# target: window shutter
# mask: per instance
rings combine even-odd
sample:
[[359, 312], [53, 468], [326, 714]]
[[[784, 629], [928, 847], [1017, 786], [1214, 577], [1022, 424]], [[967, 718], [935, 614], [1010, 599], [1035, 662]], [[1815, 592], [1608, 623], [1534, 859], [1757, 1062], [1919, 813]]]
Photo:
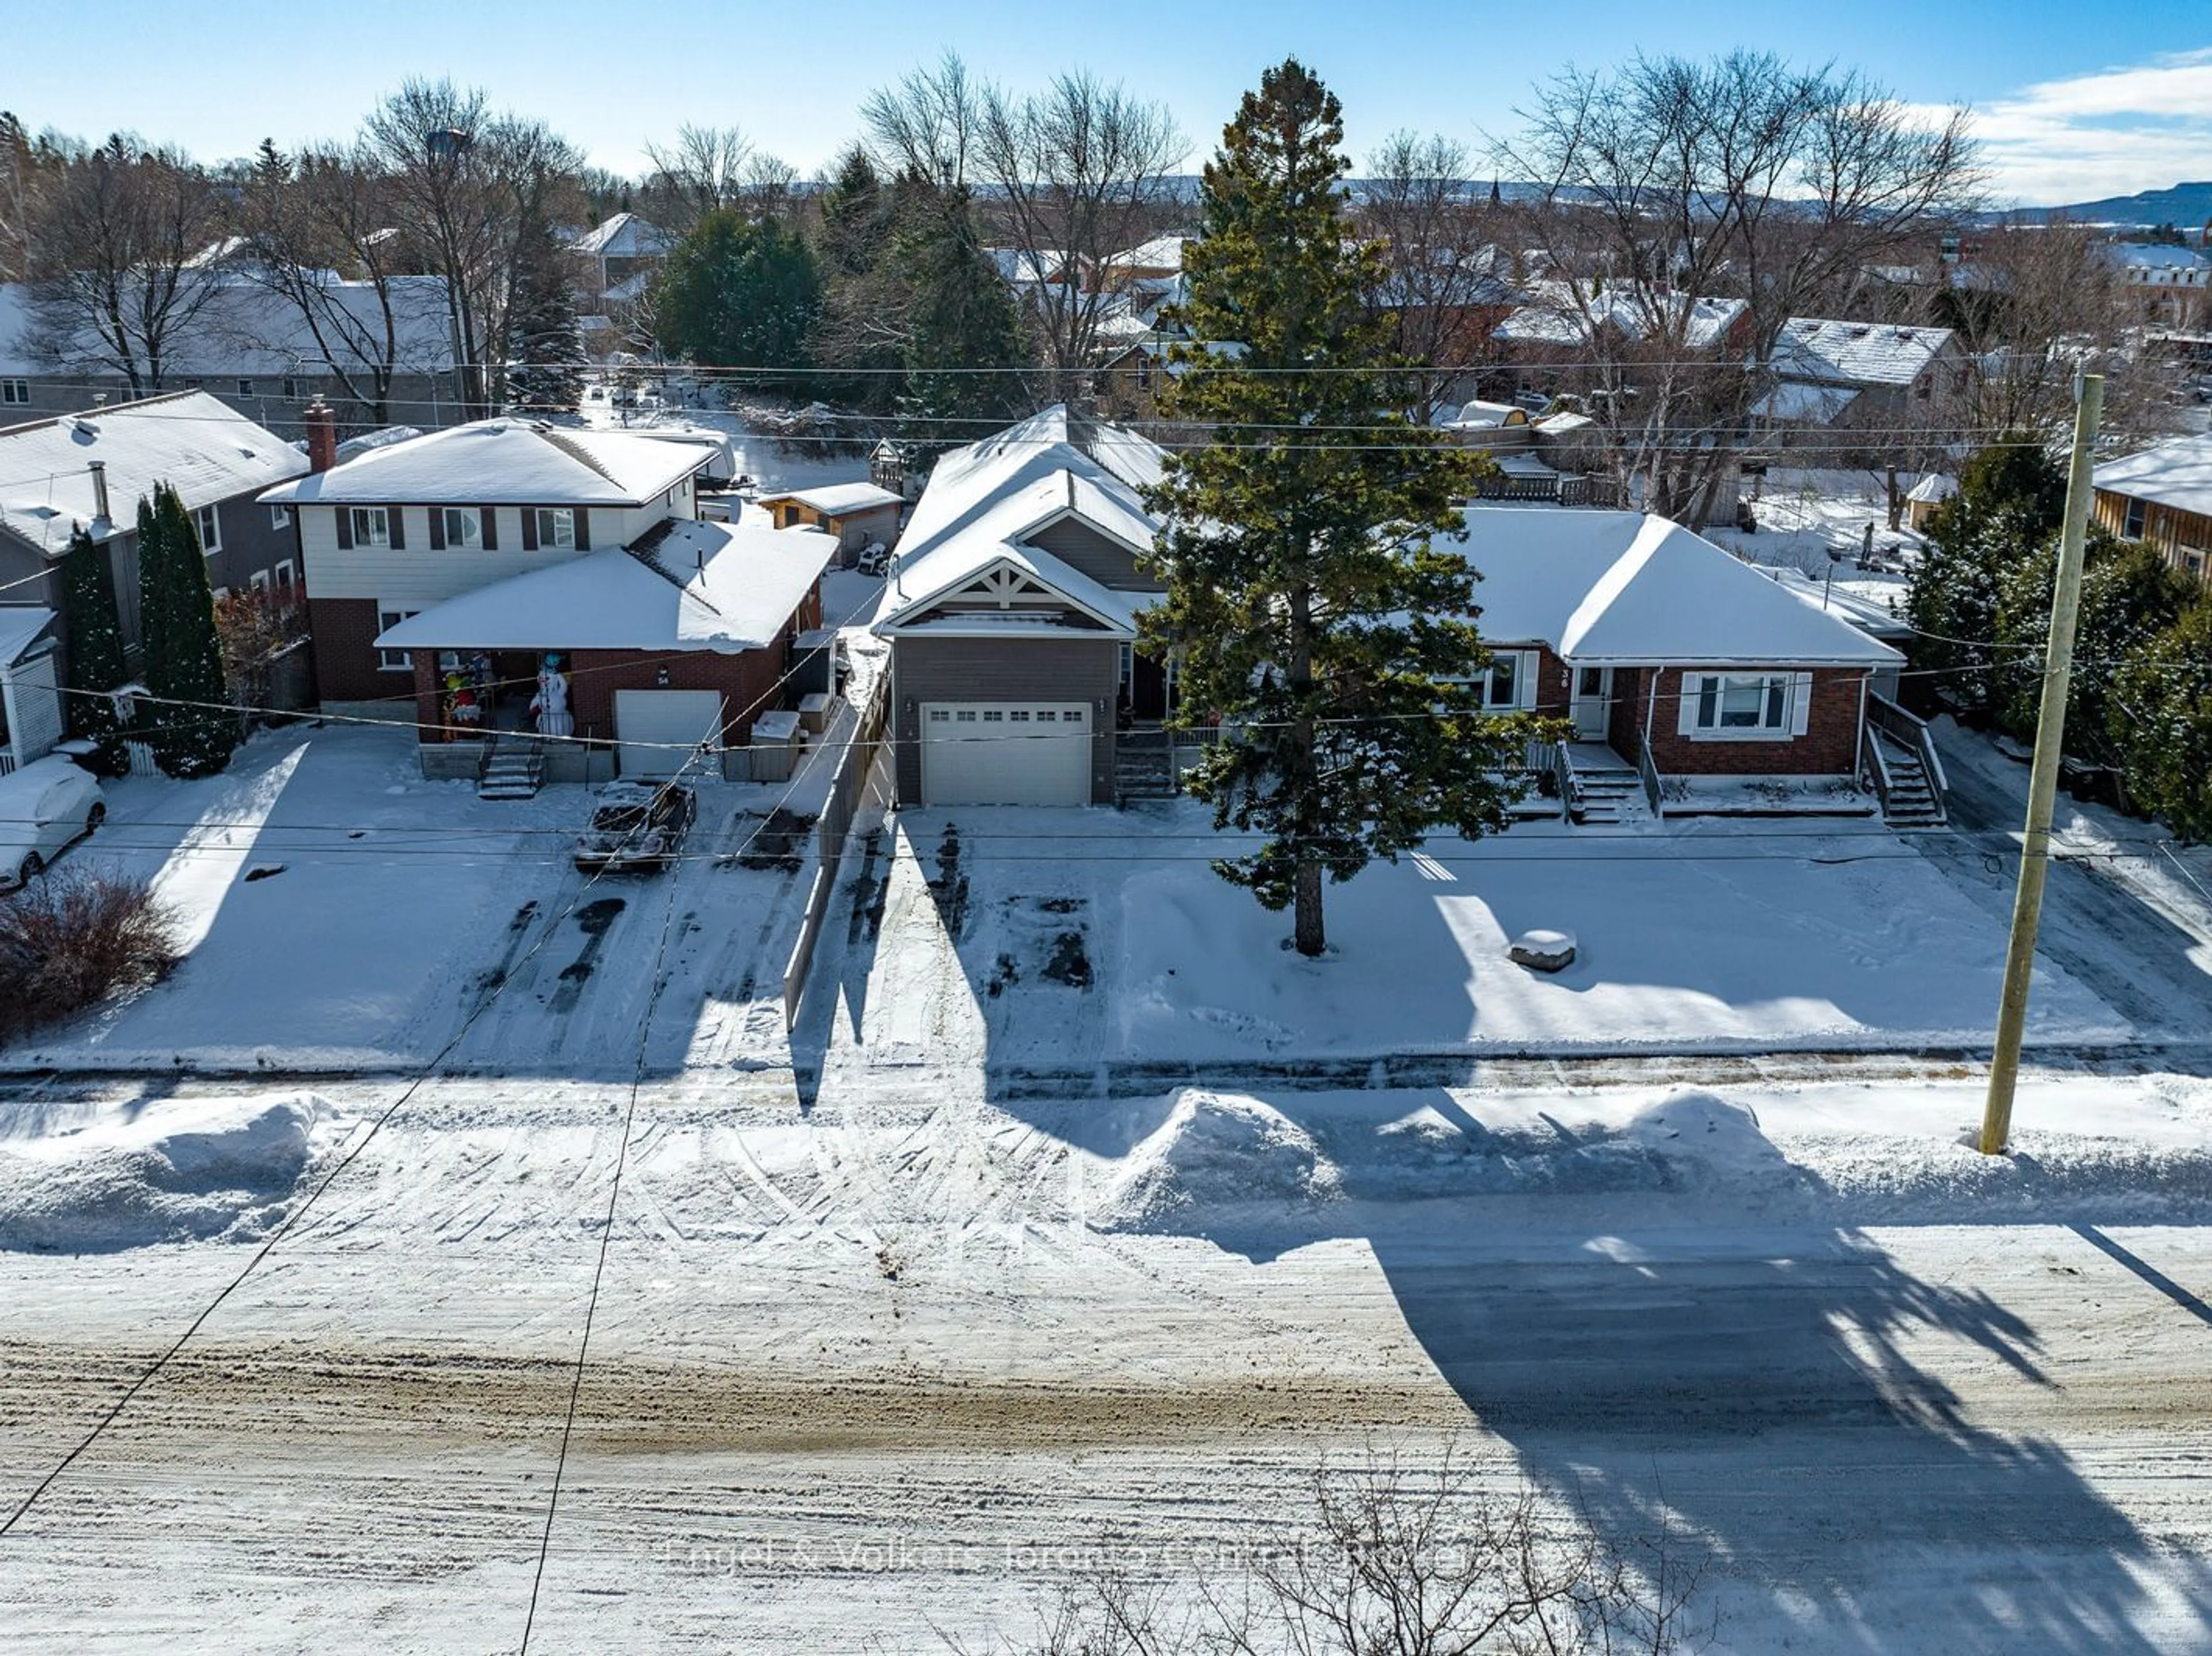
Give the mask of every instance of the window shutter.
[[487, 505], [480, 508], [483, 549], [497, 550], [496, 507]]
[[334, 510], [336, 531], [336, 543], [340, 550], [351, 550], [353, 546], [351, 526], [351, 507], [340, 506]]
[[1518, 651], [1519, 664], [1516, 673], [1516, 708], [1522, 711], [1532, 711], [1538, 706], [1540, 692], [1538, 679], [1541, 656], [1535, 651]]
[[579, 550], [589, 550], [592, 545], [590, 536], [589, 516], [587, 508], [580, 506], [575, 508], [574, 520], [575, 549]]
[[1809, 671], [1792, 675], [1790, 705], [1790, 733], [1793, 737], [1804, 736], [1808, 731], [1814, 676]]
[[538, 530], [538, 513], [535, 508], [526, 507], [521, 511], [522, 549], [526, 552], [538, 550], [539, 547]]
[[388, 508], [387, 514], [390, 547], [394, 550], [405, 549], [405, 544], [404, 524], [404, 508], [396, 505]]
[[1694, 734], [1697, 730], [1697, 719], [1703, 675], [1685, 671], [1680, 676], [1678, 716], [1678, 734], [1686, 736]]
[[445, 514], [443, 508], [434, 507], [428, 512], [428, 543], [431, 550], [442, 550], [446, 548]]

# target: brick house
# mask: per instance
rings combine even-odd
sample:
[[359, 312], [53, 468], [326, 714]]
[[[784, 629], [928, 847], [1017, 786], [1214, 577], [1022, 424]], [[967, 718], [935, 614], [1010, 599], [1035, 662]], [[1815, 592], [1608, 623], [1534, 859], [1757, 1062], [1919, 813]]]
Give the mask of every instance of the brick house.
[[795, 636], [819, 624], [818, 579], [836, 549], [835, 539], [813, 529], [773, 530], [761, 516], [735, 525], [699, 519], [693, 476], [709, 457], [698, 446], [498, 418], [413, 438], [335, 464], [325, 434], [310, 434], [319, 470], [264, 496], [295, 513], [306, 566], [320, 695], [325, 708], [416, 721], [426, 774], [473, 773], [476, 732], [532, 731], [529, 702], [547, 657], [567, 677], [574, 729], [549, 751], [548, 774], [583, 776], [590, 767], [550, 762], [598, 754], [629, 774], [652, 774], [688, 746], [743, 750], [758, 713], [786, 706]]
[[1577, 763], [1636, 766], [1647, 755], [1658, 774], [1857, 778], [1865, 764], [1872, 675], [1898, 667], [1903, 657], [1838, 617], [1810, 607], [1771, 579], [1676, 523], [1637, 513], [1476, 505], [1465, 511], [1464, 553], [1481, 578], [1476, 590], [1480, 629], [1494, 658], [1485, 682], [1486, 701], [1500, 711], [1533, 711], [1571, 720]]

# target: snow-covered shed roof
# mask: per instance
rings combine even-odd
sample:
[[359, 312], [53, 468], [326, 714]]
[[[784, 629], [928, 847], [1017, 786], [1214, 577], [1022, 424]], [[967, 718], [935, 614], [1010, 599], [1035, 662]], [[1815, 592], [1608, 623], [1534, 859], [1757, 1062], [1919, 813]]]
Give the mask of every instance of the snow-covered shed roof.
[[1114, 628], [1133, 628], [1133, 614], [1149, 595], [1109, 589], [1024, 538], [1070, 515], [1138, 554], [1150, 549], [1156, 526], [1138, 491], [1158, 479], [1163, 457], [1157, 446], [1122, 428], [1073, 421], [1064, 406], [1054, 406], [981, 441], [947, 453], [939, 460], [902, 539], [895, 573], [875, 616], [877, 631], [893, 631], [915, 621], [949, 593], [1002, 559], [1063, 594]]
[[1477, 505], [1465, 509], [1464, 555], [1482, 578], [1474, 591], [1483, 637], [1501, 643], [1540, 641], [1575, 665], [1889, 666], [1904, 658], [1838, 617], [1808, 607], [1759, 572], [1669, 519], [1635, 513]]
[[1182, 268], [1184, 246], [1188, 237], [1172, 234], [1154, 238], [1136, 247], [1112, 254], [1104, 260], [1106, 268], [1120, 270], [1152, 270], [1178, 271]]
[[794, 612], [837, 550], [836, 538], [820, 531], [677, 519], [648, 550], [613, 549], [593, 553], [477, 589], [410, 617], [380, 635], [378, 647], [408, 649], [706, 651], [726, 654], [768, 646], [781, 638]]
[[1785, 379], [1858, 386], [1910, 385], [1954, 337], [1950, 329], [1793, 317], [1784, 323], [1773, 352], [1772, 367]]
[[1957, 477], [1948, 474], [1930, 472], [1923, 475], [1906, 496], [1909, 501], [1935, 505], [1954, 498], [1960, 490]]
[[34, 641], [40, 638], [56, 618], [54, 610], [41, 606], [8, 603], [5, 598], [0, 598], [0, 669], [13, 664]]
[[903, 506], [904, 496], [867, 482], [853, 482], [762, 496], [759, 504], [784, 500], [795, 500], [828, 516], [835, 517], [887, 506]]
[[1516, 404], [1475, 400], [1462, 404], [1455, 417], [1446, 424], [1454, 428], [1484, 429], [1528, 425], [1529, 418], [1526, 411]]
[[2212, 516], [2212, 435], [2199, 434], [2171, 440], [2142, 452], [2095, 466], [2092, 476], [2095, 488], [2199, 515]]
[[[64, 552], [74, 525], [82, 523], [98, 540], [134, 531], [137, 501], [162, 482], [173, 484], [186, 507], [195, 509], [262, 489], [307, 470], [309, 462], [297, 449], [204, 391], [185, 391], [40, 421], [0, 431], [0, 526], [54, 557]], [[96, 521], [96, 498], [89, 462], [103, 461], [113, 523]]]
[[[172, 385], [185, 379], [323, 379], [336, 370], [358, 373], [365, 361], [356, 344], [383, 350], [382, 300], [372, 282], [343, 281], [329, 273], [319, 282], [321, 302], [329, 311], [319, 338], [295, 304], [240, 275], [216, 271], [201, 276], [211, 288], [164, 345], [164, 374]], [[409, 375], [449, 372], [454, 364], [444, 278], [407, 275], [389, 281], [398, 371]], [[58, 362], [30, 349], [36, 330], [26, 284], [0, 284], [0, 373], [27, 376], [63, 373], [118, 373], [108, 351], [88, 332], [63, 346]]]
[[592, 258], [651, 258], [665, 254], [673, 244], [673, 239], [665, 231], [630, 212], [620, 212], [577, 238], [571, 245], [573, 252]]
[[676, 486], [706, 465], [710, 457], [699, 446], [619, 433], [550, 427], [516, 418], [495, 418], [440, 430], [380, 448], [270, 491], [263, 498], [276, 503], [432, 503], [641, 506]]
[[1531, 301], [1516, 309], [1494, 331], [1495, 337], [1512, 343], [1572, 346], [1586, 343], [1594, 331], [1604, 328], [1629, 341], [1640, 341], [1658, 329], [1680, 327], [1684, 344], [1700, 350], [1719, 344], [1748, 308], [1741, 299], [1692, 298], [1680, 294], [1657, 294], [1627, 287], [1608, 287], [1595, 291], [1581, 285], [1550, 279], [1533, 284]]

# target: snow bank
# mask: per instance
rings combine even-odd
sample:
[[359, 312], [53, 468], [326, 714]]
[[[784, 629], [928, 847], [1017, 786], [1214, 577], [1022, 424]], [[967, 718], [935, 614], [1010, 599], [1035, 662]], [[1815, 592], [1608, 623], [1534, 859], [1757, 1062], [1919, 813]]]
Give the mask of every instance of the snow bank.
[[1255, 1099], [1192, 1089], [1176, 1095], [1165, 1121], [1114, 1165], [1103, 1195], [1087, 1216], [1093, 1228], [1109, 1231], [1202, 1231], [1209, 1217], [1257, 1207], [1292, 1210], [1332, 1200], [1339, 1192], [1339, 1171], [1322, 1153], [1311, 1136], [1276, 1108]]
[[327, 1107], [312, 1095], [301, 1096], [164, 1101], [102, 1116], [91, 1123], [28, 1139], [0, 1142], [0, 1248], [42, 1252], [96, 1252], [193, 1240], [250, 1240], [261, 1237], [280, 1219], [313, 1156], [312, 1134]]

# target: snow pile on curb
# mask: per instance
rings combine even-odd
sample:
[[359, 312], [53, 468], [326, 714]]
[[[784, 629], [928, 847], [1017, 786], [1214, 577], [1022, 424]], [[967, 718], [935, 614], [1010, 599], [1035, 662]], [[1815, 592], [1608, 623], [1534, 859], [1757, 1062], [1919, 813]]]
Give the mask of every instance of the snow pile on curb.
[[1335, 1199], [1340, 1190], [1340, 1175], [1309, 1132], [1269, 1105], [1249, 1097], [1188, 1089], [1177, 1094], [1165, 1121], [1121, 1157], [1086, 1216], [1092, 1228], [1105, 1231], [1188, 1232], [1204, 1229], [1210, 1216], [1255, 1208], [1294, 1209]]
[[263, 1236], [282, 1216], [313, 1156], [313, 1129], [327, 1111], [319, 1098], [302, 1095], [290, 1097], [162, 1101], [35, 1138], [0, 1141], [0, 1249], [45, 1252], [97, 1252], [195, 1240], [251, 1240]]

